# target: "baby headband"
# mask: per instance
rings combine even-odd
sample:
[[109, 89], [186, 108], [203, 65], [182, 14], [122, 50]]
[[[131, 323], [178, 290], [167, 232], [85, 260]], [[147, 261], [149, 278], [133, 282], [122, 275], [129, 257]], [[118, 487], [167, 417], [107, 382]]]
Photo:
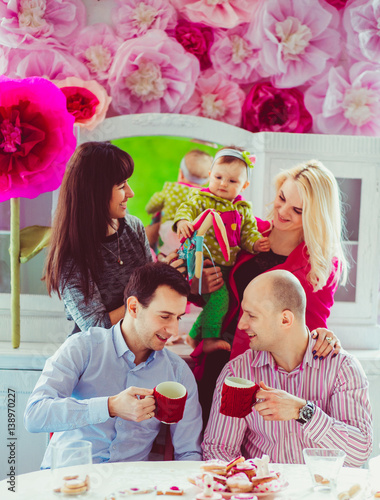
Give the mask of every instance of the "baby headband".
[[186, 164], [184, 156], [180, 163], [180, 169], [182, 172], [184, 176], [190, 183], [194, 184], [198, 184], [202, 185], [207, 183], [209, 179], [208, 177], [205, 178], [201, 178], [197, 176], [192, 175], [189, 171]]
[[226, 156], [232, 156], [237, 158], [245, 162], [247, 166], [247, 174], [248, 180], [250, 177], [250, 169], [254, 168], [254, 165], [256, 161], [256, 156], [251, 154], [247, 151], [241, 152], [235, 149], [223, 149], [218, 151], [215, 155], [212, 165], [213, 166], [217, 159]]

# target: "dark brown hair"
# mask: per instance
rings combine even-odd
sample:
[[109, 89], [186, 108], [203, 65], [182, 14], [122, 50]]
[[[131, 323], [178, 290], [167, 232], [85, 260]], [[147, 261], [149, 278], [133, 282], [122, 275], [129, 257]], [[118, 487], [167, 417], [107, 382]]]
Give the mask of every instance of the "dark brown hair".
[[[101, 255], [101, 242], [106, 237], [108, 226], [113, 224], [109, 211], [109, 207], [113, 186], [120, 184], [132, 175], [134, 168], [134, 162], [130, 155], [110, 143], [104, 142], [88, 142], [78, 146], [68, 164], [62, 183], [52, 228], [51, 242], [45, 266], [45, 273], [44, 277], [49, 295], [54, 291], [60, 296], [60, 292], [74, 270], [79, 271], [80, 277], [79, 285], [87, 300], [91, 297], [93, 290], [89, 288], [90, 279], [95, 280], [103, 266]], [[69, 260], [73, 263], [67, 268]]]
[[136, 269], [132, 274], [124, 290], [124, 301], [125, 307], [128, 297], [135, 296], [143, 307], [148, 307], [153, 298], [158, 287], [163, 285], [167, 286], [175, 291], [180, 295], [188, 297], [190, 290], [190, 286], [188, 282], [178, 270], [168, 264], [159, 262], [149, 263]]

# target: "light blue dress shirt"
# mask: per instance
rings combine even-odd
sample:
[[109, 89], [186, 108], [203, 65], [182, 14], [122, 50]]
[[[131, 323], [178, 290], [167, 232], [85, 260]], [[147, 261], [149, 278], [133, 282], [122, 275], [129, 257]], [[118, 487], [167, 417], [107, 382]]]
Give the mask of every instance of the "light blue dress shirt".
[[[51, 358], [47, 360], [43, 371], [27, 403], [24, 418], [25, 427], [31, 432], [55, 432], [50, 443], [66, 440], [88, 440], [92, 442], [93, 463], [146, 460], [150, 452], [154, 440], [160, 429], [161, 423], [155, 418], [138, 422], [128, 421], [118, 417], [110, 418], [108, 410], [108, 397], [119, 393], [130, 386], [152, 389], [162, 381], [177, 381], [186, 387], [188, 395], [183, 419], [179, 423], [171, 425], [171, 434], [176, 460], [201, 460], [201, 440], [202, 420], [197, 388], [193, 374], [186, 363], [177, 355], [165, 348], [161, 351], [153, 351], [146, 361], [136, 366], [134, 362], [135, 357], [126, 344], [119, 323], [108, 329], [94, 327], [85, 332], [78, 333], [68, 338]], [[40, 468], [49, 468], [51, 463], [51, 447], [49, 444]]]

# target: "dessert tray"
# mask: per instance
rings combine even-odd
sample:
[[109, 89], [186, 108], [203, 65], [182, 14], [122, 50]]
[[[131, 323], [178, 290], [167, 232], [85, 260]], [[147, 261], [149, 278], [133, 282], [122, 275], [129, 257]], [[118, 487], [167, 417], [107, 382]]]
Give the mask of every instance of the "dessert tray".
[[[191, 477], [188, 477], [188, 481], [202, 490], [206, 491], [211, 486], [214, 493], [219, 493], [223, 498], [228, 500], [233, 496], [237, 497], [241, 500], [251, 500], [255, 496], [259, 498], [279, 493], [286, 489], [289, 485], [279, 472], [274, 472], [270, 467], [269, 462], [269, 458], [265, 454], [261, 460], [257, 458], [246, 460], [242, 456], [230, 462], [220, 460], [210, 460], [205, 462], [200, 466], [201, 472]], [[200, 493], [197, 498], [202, 496]]]

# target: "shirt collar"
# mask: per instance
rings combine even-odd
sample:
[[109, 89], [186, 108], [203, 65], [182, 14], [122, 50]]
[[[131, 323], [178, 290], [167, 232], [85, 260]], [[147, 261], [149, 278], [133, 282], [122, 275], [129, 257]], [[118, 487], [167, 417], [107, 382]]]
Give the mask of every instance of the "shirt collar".
[[[127, 353], [127, 356], [135, 358], [135, 356], [126, 343], [121, 330], [121, 325], [122, 321], [121, 319], [118, 323], [113, 326], [113, 333], [114, 345], [116, 353], [119, 358], [123, 356]], [[152, 351], [149, 356], [145, 362], [148, 365], [156, 356], [157, 351]]]
[[311, 337], [310, 331], [308, 329], [309, 336], [308, 343], [304, 356], [303, 361], [304, 365], [308, 365], [312, 368], [317, 369], [321, 368], [320, 367], [321, 360], [319, 358], [315, 360], [314, 359], [313, 351], [314, 345], [314, 340], [316, 340]]
[[113, 333], [114, 345], [116, 353], [118, 357], [122, 357], [126, 352], [130, 351], [130, 350], [126, 343], [121, 330], [121, 324], [122, 320], [121, 319], [118, 323], [113, 326]]
[[[260, 367], [268, 365], [273, 369], [277, 371], [279, 368], [270, 352], [264, 351], [251, 351], [252, 355], [252, 360], [251, 365], [254, 367]], [[300, 365], [301, 370], [306, 364], [315, 369], [319, 369], [321, 360], [314, 360], [313, 354], [312, 352], [314, 344], [309, 329], [308, 330], [309, 335], [308, 340], [308, 344], [302, 361]]]

